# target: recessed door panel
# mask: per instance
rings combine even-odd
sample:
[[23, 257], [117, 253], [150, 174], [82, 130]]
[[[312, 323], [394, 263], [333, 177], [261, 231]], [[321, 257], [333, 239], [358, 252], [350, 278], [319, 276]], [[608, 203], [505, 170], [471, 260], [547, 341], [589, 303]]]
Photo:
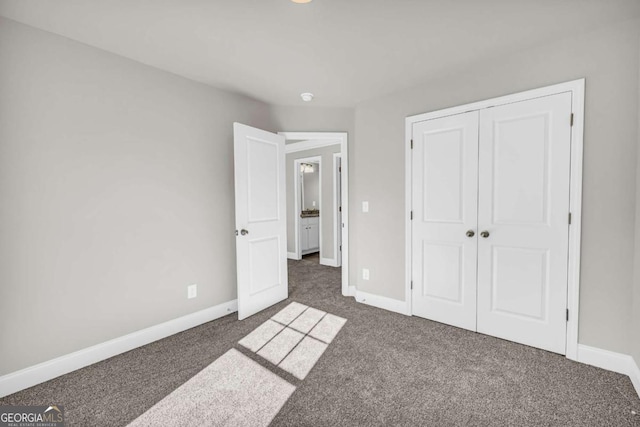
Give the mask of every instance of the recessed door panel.
[[547, 222], [548, 196], [548, 149], [550, 116], [548, 112], [541, 112], [503, 120], [496, 120], [494, 124], [493, 157], [493, 224], [539, 224]]
[[464, 128], [455, 127], [424, 133], [422, 140], [424, 145], [422, 162], [424, 166], [423, 171], [423, 221], [428, 222], [445, 222], [458, 223], [462, 222], [464, 182]]
[[483, 333], [564, 354], [566, 343], [567, 274], [570, 159], [570, 137], [571, 93], [554, 95], [487, 109], [480, 111], [478, 225], [479, 231], [487, 233], [478, 240], [478, 282], [477, 331]]
[[476, 328], [477, 202], [478, 111], [417, 123], [413, 127], [413, 178], [412, 193], [414, 214], [412, 239], [413, 267], [412, 273], [413, 281], [412, 310], [415, 315], [472, 330]]
[[547, 299], [549, 282], [548, 271], [548, 250], [504, 247], [493, 247], [491, 277], [492, 281], [491, 294], [491, 309], [493, 313], [510, 315], [520, 318], [531, 319], [543, 321], [547, 321], [548, 305]]
[[423, 284], [422, 288], [424, 296], [459, 304], [463, 303], [462, 297], [463, 277], [463, 245], [459, 245], [428, 243], [424, 242], [423, 247]]
[[251, 137], [248, 137], [246, 143], [247, 156], [248, 198], [248, 223], [252, 223], [266, 221], [277, 221], [279, 217], [279, 196], [278, 178], [281, 167], [278, 150], [278, 144], [273, 142]]
[[309, 248], [320, 248], [319, 233], [319, 222], [315, 221], [311, 221], [309, 227], [308, 231], [309, 235]]
[[279, 262], [280, 246], [279, 236], [272, 236], [266, 238], [249, 240], [250, 278], [250, 295], [252, 296], [269, 289], [279, 286], [282, 282], [282, 278], [281, 263]]

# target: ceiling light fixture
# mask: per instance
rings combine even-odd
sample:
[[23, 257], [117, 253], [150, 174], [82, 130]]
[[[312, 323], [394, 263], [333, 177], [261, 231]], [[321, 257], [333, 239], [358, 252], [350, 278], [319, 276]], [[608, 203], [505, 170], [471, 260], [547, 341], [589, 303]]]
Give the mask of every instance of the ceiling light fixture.
[[311, 93], [306, 92], [308, 93], [303, 93], [300, 95], [303, 101], [308, 102], [312, 101], [312, 100], [314, 97], [315, 96]]
[[292, 2], [300, 4], [310, 3], [313, 0], [291, 0]]
[[313, 173], [314, 171], [314, 166], [313, 164], [305, 163], [301, 163], [300, 166], [300, 172], [303, 173]]

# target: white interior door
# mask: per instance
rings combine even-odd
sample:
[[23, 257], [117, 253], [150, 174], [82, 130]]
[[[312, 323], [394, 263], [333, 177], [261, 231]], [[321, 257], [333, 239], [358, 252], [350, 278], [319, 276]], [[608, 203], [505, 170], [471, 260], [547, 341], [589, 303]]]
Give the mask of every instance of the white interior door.
[[286, 249], [286, 219], [285, 156], [284, 137], [234, 122], [235, 199], [236, 203], [236, 229], [238, 315], [240, 320], [252, 315], [288, 297], [288, 283]]
[[564, 354], [566, 343], [567, 272], [570, 159], [570, 137], [571, 93], [564, 93], [480, 110], [478, 227], [481, 236], [478, 240], [478, 292], [477, 331], [513, 341]]
[[476, 328], [477, 221], [478, 111], [466, 113], [417, 123], [413, 125], [412, 180], [413, 226], [412, 235], [412, 276], [413, 280], [412, 301], [412, 314], [471, 330]]

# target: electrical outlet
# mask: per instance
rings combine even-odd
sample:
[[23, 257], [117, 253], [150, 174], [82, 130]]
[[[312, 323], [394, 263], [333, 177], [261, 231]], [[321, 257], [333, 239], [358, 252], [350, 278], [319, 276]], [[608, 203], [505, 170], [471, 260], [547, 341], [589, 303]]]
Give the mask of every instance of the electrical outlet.
[[369, 274], [369, 269], [363, 268], [362, 271], [362, 276], [363, 280], [369, 280], [370, 275]]
[[363, 201], [362, 204], [362, 212], [366, 213], [369, 212], [369, 202], [367, 201]]
[[192, 284], [187, 287], [187, 298], [189, 299], [196, 298], [197, 296], [197, 284]]

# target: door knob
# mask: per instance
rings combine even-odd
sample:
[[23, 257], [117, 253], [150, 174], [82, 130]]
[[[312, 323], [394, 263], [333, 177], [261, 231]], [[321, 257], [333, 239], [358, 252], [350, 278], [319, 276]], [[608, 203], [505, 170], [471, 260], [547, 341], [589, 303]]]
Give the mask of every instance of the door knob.
[[466, 236], [470, 238], [474, 237], [475, 233], [473, 230], [469, 230], [466, 232]]
[[241, 230], [241, 235], [244, 235], [242, 236], [249, 234], [248, 230], [244, 229]]
[[482, 231], [480, 234], [483, 238], [487, 238], [491, 235], [490, 234], [489, 232], [485, 230], [486, 231]]

